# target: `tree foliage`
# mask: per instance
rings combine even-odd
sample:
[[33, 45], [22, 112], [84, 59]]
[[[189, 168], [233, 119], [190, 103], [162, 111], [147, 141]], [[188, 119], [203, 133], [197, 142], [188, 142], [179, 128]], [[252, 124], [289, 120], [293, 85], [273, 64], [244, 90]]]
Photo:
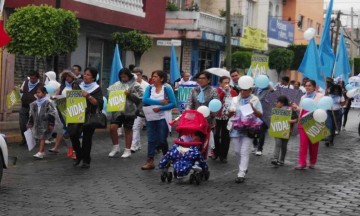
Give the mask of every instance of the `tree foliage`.
[[251, 66], [251, 61], [252, 53], [247, 51], [237, 51], [232, 54], [232, 67], [235, 68], [241, 69], [245, 69]]
[[305, 54], [307, 47], [307, 45], [296, 45], [292, 44], [286, 49], [293, 51], [294, 53], [294, 59], [292, 64], [290, 68], [292, 70], [297, 70], [299, 67]]
[[152, 46], [152, 38], [141, 33], [135, 30], [127, 32], [116, 32], [112, 34], [112, 36], [115, 42], [119, 44], [120, 48], [121, 49], [127, 51], [133, 51], [134, 53], [136, 66], [140, 66], [140, 60], [143, 53], [149, 50]]
[[15, 11], [9, 18], [6, 25], [7, 32], [11, 36], [12, 40], [8, 47], [8, 52], [15, 54], [19, 54], [33, 56], [39, 58], [67, 53], [75, 50], [77, 46], [77, 41], [79, 33], [80, 24], [73, 12], [55, 8], [45, 5], [38, 6], [32, 5], [15, 9]]
[[290, 69], [291, 64], [293, 63], [294, 57], [294, 52], [285, 48], [277, 48], [270, 51], [269, 56], [269, 67], [270, 69], [274, 69], [276, 70], [278, 75], [278, 79], [279, 79], [281, 71], [285, 70]]
[[360, 74], [360, 57], [355, 57], [353, 61], [354, 61], [354, 75], [356, 75]]

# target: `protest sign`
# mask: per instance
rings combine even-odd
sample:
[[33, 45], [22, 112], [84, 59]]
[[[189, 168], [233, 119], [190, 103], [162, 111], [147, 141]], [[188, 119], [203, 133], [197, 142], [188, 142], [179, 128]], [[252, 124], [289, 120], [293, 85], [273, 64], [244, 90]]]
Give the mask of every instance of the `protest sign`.
[[325, 123], [322, 123], [316, 122], [314, 118], [313, 117], [313, 112], [311, 112], [301, 118], [300, 118], [299, 122], [303, 127], [303, 128], [311, 142], [312, 143], [316, 143], [328, 136], [330, 135], [330, 131], [328, 129], [325, 125]]
[[9, 93], [8, 92], [7, 97], [6, 104], [8, 109], [12, 108], [14, 105], [20, 103], [21, 99], [20, 94], [18, 90], [15, 89], [13, 90]]
[[270, 136], [276, 138], [289, 139], [290, 133], [290, 125], [289, 121], [291, 120], [292, 111], [290, 110], [275, 108], [273, 108], [271, 114], [270, 126], [269, 133]]
[[121, 91], [110, 91], [109, 93], [109, 97], [107, 107], [107, 112], [114, 112], [123, 111], [125, 110], [126, 98], [125, 91], [123, 90], [119, 90]]
[[85, 97], [82, 96], [82, 91], [80, 90], [72, 90], [66, 92], [66, 123], [84, 123], [85, 121], [85, 117], [86, 101]]

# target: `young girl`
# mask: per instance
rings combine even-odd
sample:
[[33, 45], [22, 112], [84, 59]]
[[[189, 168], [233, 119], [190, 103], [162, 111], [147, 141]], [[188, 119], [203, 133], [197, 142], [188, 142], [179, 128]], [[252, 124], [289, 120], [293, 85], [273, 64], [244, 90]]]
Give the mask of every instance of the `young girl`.
[[[275, 144], [274, 155], [273, 159], [271, 163], [276, 166], [283, 166], [287, 150], [287, 144], [289, 140], [290, 139], [276, 138], [275, 139]], [[291, 109], [288, 98], [285, 96], [281, 96], [277, 98], [276, 108], [282, 109], [291, 110]], [[296, 112], [292, 110], [291, 120], [289, 121], [290, 125], [290, 132], [292, 129], [295, 122], [296, 124], [298, 116]], [[279, 156], [280, 153], [280, 158]]]
[[57, 134], [62, 133], [62, 129], [63, 125], [60, 121], [57, 111], [54, 105], [50, 101], [46, 94], [47, 94], [47, 89], [43, 86], [39, 86], [36, 92], [36, 96], [37, 100], [30, 104], [30, 116], [28, 124], [28, 128], [31, 128], [34, 138], [39, 140], [39, 152], [32, 156], [38, 159], [42, 159], [45, 155], [44, 150], [45, 152], [45, 140], [49, 138], [53, 132], [59, 133]]

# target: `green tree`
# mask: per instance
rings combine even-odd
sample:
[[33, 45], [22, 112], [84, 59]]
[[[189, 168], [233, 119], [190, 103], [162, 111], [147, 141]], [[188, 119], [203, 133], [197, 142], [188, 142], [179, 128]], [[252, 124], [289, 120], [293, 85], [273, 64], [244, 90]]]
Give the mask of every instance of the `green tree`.
[[7, 22], [6, 27], [8, 34], [11, 36], [12, 40], [7, 47], [10, 53], [24, 55], [33, 56], [37, 59], [43, 59], [46, 57], [64, 54], [74, 51], [77, 46], [77, 41], [79, 34], [79, 29], [80, 27], [79, 22], [73, 12], [55, 8], [45, 5], [38, 6], [30, 5], [29, 6], [18, 8], [12, 13]]
[[179, 11], [179, 8], [176, 4], [169, 1], [167, 3], [166, 10], [169, 11]]
[[294, 53], [294, 59], [292, 64], [291, 65], [290, 69], [293, 70], [297, 70], [299, 67], [301, 63], [307, 48], [307, 45], [296, 45], [292, 44], [286, 49], [293, 51]]
[[280, 78], [280, 73], [284, 70], [290, 69], [291, 64], [293, 63], [294, 57], [294, 52], [285, 48], [277, 48], [270, 51], [269, 56], [269, 68], [271, 69], [275, 69], [277, 73], [278, 77], [278, 81]]
[[233, 53], [232, 54], [232, 66], [233, 68], [244, 69], [249, 68], [251, 64], [252, 53], [248, 51], [237, 51]]
[[128, 51], [133, 51], [135, 59], [135, 64], [136, 66], [140, 66], [141, 55], [142, 56], [144, 52], [148, 51], [152, 46], [152, 38], [141, 33], [135, 30], [127, 32], [116, 32], [112, 34], [112, 36], [115, 42], [119, 44], [120, 48], [120, 49]]
[[356, 75], [360, 74], [360, 57], [356, 57], [353, 59], [354, 63], [354, 75]]

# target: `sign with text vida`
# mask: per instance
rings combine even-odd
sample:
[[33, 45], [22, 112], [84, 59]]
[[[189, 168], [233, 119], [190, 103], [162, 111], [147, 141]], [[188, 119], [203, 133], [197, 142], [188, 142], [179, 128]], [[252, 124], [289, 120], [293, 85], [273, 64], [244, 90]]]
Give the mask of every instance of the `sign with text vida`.
[[306, 133], [311, 142], [312, 143], [316, 143], [320, 141], [330, 135], [330, 131], [328, 129], [325, 125], [325, 123], [322, 123], [316, 122], [314, 118], [313, 117], [313, 112], [311, 112], [301, 118], [300, 117], [299, 123], [303, 126], [304, 130]]
[[19, 91], [15, 89], [16, 90], [14, 90], [7, 94], [7, 99], [6, 104], [8, 109], [12, 108], [15, 104], [19, 104], [21, 101], [21, 97]]
[[85, 121], [85, 117], [86, 101], [85, 97], [82, 96], [82, 91], [80, 90], [72, 90], [66, 92], [66, 123], [84, 123]]
[[269, 133], [270, 136], [276, 138], [289, 139], [290, 135], [290, 125], [289, 121], [291, 120], [292, 111], [290, 110], [275, 108], [273, 108], [271, 114], [271, 119]]
[[66, 106], [66, 98], [64, 98], [66, 97], [55, 100], [56, 108], [57, 106], [58, 110], [62, 116], [63, 119], [66, 119], [66, 115], [67, 111]]
[[271, 17], [270, 19], [269, 17], [268, 33], [268, 37], [274, 39], [289, 43], [293, 43], [294, 41], [294, 27], [290, 22], [284, 21]]
[[126, 98], [125, 92], [124, 90], [121, 90], [117, 91], [110, 91], [109, 93], [109, 97], [107, 107], [107, 112], [114, 112], [123, 111], [125, 110]]

